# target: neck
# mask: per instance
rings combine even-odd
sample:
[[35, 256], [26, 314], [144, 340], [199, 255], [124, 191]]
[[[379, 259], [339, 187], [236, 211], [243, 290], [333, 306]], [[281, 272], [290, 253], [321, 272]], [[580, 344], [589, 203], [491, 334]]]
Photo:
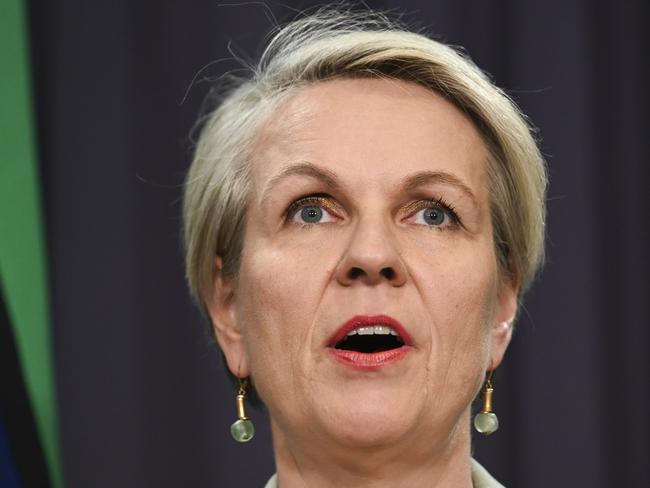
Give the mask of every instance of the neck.
[[471, 474], [469, 421], [468, 414], [463, 415], [452, 433], [437, 442], [430, 437], [415, 438], [409, 437], [402, 442], [396, 442], [385, 445], [356, 447], [339, 445], [326, 439], [314, 441], [313, 437], [286, 436], [272, 420], [273, 440], [279, 484], [280, 488], [351, 486], [362, 488], [437, 486], [441, 487], [468, 488], [472, 487]]

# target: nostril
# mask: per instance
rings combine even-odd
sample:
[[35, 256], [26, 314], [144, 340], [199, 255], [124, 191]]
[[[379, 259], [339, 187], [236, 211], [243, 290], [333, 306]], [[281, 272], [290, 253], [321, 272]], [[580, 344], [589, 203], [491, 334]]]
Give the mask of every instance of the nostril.
[[380, 272], [383, 276], [389, 280], [392, 280], [395, 276], [396, 273], [392, 267], [384, 267]]
[[366, 273], [362, 270], [363, 269], [356, 267], [354, 267], [350, 269], [349, 274], [350, 279], [355, 279], [361, 276]]
[[[348, 279], [355, 280], [361, 277], [368, 276], [367, 272], [363, 269], [359, 267], [351, 267], [348, 273]], [[380, 270], [379, 274], [388, 280], [391, 281], [395, 279], [397, 275], [395, 271], [392, 267], [385, 267]]]

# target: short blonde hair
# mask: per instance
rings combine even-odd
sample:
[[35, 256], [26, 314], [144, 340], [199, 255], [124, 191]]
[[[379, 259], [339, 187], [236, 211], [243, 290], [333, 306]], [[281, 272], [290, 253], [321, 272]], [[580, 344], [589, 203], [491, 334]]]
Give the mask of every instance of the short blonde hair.
[[520, 297], [531, 283], [543, 259], [544, 245], [546, 173], [545, 163], [525, 117], [510, 98], [460, 51], [419, 34], [409, 31], [377, 12], [356, 13], [327, 8], [293, 22], [278, 30], [270, 41], [258, 65], [227, 94], [218, 108], [208, 116], [201, 132], [185, 186], [183, 211], [187, 277], [190, 289], [195, 298], [205, 305], [209, 300], [215, 276], [215, 256], [222, 256], [224, 275], [236, 277], [244, 236], [244, 217], [247, 205], [249, 181], [248, 162], [258, 131], [280, 101], [305, 84], [341, 77], [385, 77], [418, 83], [443, 96], [471, 119], [481, 134], [489, 151], [488, 168], [495, 251], [501, 275], [520, 282]]

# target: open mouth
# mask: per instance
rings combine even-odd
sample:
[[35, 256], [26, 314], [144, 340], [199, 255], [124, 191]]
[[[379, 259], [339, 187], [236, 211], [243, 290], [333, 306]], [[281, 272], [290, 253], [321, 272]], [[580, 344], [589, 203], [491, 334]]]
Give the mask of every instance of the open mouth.
[[330, 340], [327, 351], [340, 362], [355, 369], [364, 371], [375, 370], [379, 368], [398, 361], [413, 350], [411, 339], [405, 329], [397, 320], [385, 315], [377, 315], [373, 316], [356, 316], [341, 326]]
[[346, 334], [344, 338], [340, 340], [335, 344], [334, 348], [340, 350], [345, 350], [368, 354], [392, 350], [404, 346], [404, 342], [397, 332], [392, 327], [381, 325], [375, 326], [367, 326], [355, 328]]

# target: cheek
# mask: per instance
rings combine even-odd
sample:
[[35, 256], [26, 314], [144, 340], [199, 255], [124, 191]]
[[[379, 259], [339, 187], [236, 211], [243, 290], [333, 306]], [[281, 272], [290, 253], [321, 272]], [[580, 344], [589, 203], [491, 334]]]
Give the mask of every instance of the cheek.
[[426, 403], [435, 411], [464, 413], [478, 392], [489, 356], [489, 324], [494, 311], [496, 291], [496, 268], [486, 263], [491, 263], [492, 252], [462, 252], [457, 248], [448, 254], [446, 259], [433, 262], [427, 269], [426, 275], [420, 274], [420, 281], [427, 290], [422, 295], [431, 328], [430, 348], [426, 373]]
[[456, 239], [440, 240], [432, 245], [425, 247], [420, 243], [411, 246], [408, 260], [411, 274], [434, 318], [434, 323], [442, 324], [459, 321], [467, 323], [465, 327], [455, 328], [459, 333], [479, 325], [483, 325], [495, 306], [498, 279], [496, 259], [491, 240], [487, 236], [475, 241], [467, 239]]
[[[266, 322], [265, 316], [270, 313], [278, 318], [313, 317], [336, 263], [334, 242], [330, 239], [324, 239], [315, 234], [309, 238], [266, 239], [259, 235], [250, 239], [256, 246], [245, 249], [242, 255], [242, 292], [247, 295], [243, 297], [249, 308], [263, 313], [262, 322]], [[304, 321], [290, 321], [277, 323], [277, 327], [288, 327], [295, 332], [300, 332], [305, 326]], [[252, 330], [260, 329], [260, 324], [248, 324]], [[266, 328], [257, 332], [264, 334], [273, 332]]]
[[[304, 346], [311, 343], [312, 324], [326, 281], [320, 278], [326, 274], [325, 263], [316, 263], [319, 253], [282, 249], [265, 244], [260, 240], [262, 244], [254, 249], [245, 250], [242, 260], [238, 290], [238, 319], [243, 330], [252, 373], [261, 396], [267, 401], [277, 391], [287, 392], [296, 389], [295, 379], [307, 375], [302, 369], [307, 362], [300, 358], [310, 351]], [[321, 274], [316, 275], [314, 270], [321, 270]]]
[[497, 280], [496, 260], [490, 242], [483, 245], [466, 246], [458, 245], [438, 250], [438, 258], [429, 258], [414, 279], [418, 284], [431, 327], [430, 358], [430, 368], [450, 381], [459, 382], [474, 381], [478, 370], [482, 369], [489, 352], [489, 331], [496, 304]]

